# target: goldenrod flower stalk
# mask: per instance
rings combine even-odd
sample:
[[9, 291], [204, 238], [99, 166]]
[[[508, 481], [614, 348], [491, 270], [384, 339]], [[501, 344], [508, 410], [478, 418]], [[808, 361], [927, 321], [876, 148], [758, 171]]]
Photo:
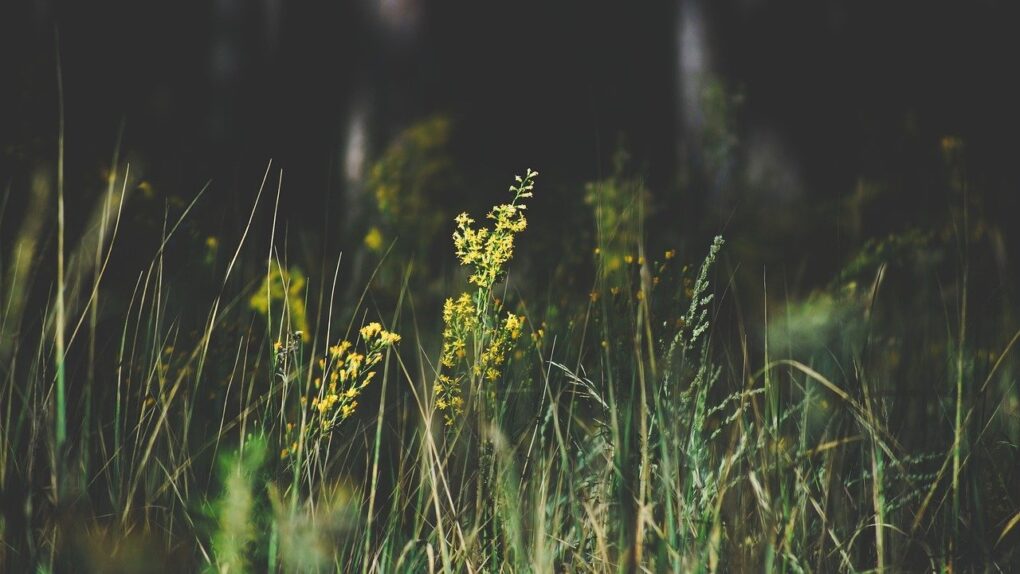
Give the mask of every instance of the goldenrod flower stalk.
[[434, 387], [437, 408], [443, 412], [446, 425], [452, 425], [463, 410], [464, 401], [461, 395], [461, 384], [466, 380], [476, 384], [482, 381], [495, 382], [500, 376], [509, 349], [522, 332], [523, 318], [510, 313], [500, 320], [502, 303], [492, 297], [492, 287], [505, 276], [507, 265], [513, 255], [515, 236], [527, 228], [526, 205], [521, 201], [533, 197], [534, 178], [539, 174], [529, 169], [524, 176], [518, 176], [509, 190], [515, 195], [511, 203], [494, 206], [486, 217], [495, 223], [492, 228], [474, 226], [475, 222], [466, 212], [455, 217], [457, 227], [453, 234], [455, 252], [461, 264], [473, 269], [468, 281], [476, 287], [473, 293], [464, 292], [457, 297], [446, 299], [443, 311], [444, 327], [441, 366], [450, 372], [438, 375]]
[[[384, 351], [400, 341], [400, 336], [384, 329], [378, 322], [372, 322], [359, 329], [360, 344], [356, 345], [345, 339], [330, 347], [326, 356], [319, 359], [318, 366], [322, 371], [322, 376], [315, 379], [316, 396], [311, 399], [310, 423], [307, 428], [310, 433], [324, 433], [331, 430], [355, 413], [358, 405], [357, 399], [364, 388], [370, 384], [376, 373], [373, 369], [382, 359]], [[296, 450], [296, 446], [282, 451], [281, 456], [285, 458]], [[288, 425], [288, 432], [293, 431], [294, 426]], [[302, 404], [307, 404], [307, 399], [302, 396]]]

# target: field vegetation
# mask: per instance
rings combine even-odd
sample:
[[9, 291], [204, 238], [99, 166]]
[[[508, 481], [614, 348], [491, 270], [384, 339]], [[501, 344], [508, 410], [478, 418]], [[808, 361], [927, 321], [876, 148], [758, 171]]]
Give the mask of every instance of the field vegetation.
[[89, 208], [63, 180], [63, 155], [9, 185], [0, 202], [0, 258], [0, 571], [713, 572], [1010, 571], [1020, 565], [1020, 391], [1017, 387], [1018, 324], [1002, 238], [970, 191], [958, 140], [944, 140], [946, 200], [928, 225], [863, 239], [816, 282], [742, 264], [764, 249], [735, 222], [733, 236], [666, 226], [645, 181], [620, 152], [611, 175], [578, 188], [528, 169], [492, 190], [440, 200], [446, 185], [463, 190], [443, 149], [450, 124], [432, 118], [397, 137], [368, 172], [358, 215], [325, 231], [355, 238], [344, 253], [323, 251], [301, 231], [307, 222], [280, 218], [288, 181], [270, 162], [228, 224], [209, 234], [203, 210], [217, 183], [183, 194], [158, 189], [115, 153]]

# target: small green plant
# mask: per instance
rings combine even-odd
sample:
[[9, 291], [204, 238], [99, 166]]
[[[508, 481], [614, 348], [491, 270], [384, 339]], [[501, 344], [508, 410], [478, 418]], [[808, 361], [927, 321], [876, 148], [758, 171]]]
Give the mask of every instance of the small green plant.
[[258, 531], [261, 526], [258, 510], [258, 499], [261, 495], [257, 488], [257, 476], [265, 460], [266, 444], [263, 438], [255, 438], [247, 442], [244, 451], [221, 457], [219, 475], [223, 490], [219, 499], [211, 506], [216, 522], [216, 528], [212, 538], [212, 548], [214, 559], [207, 570], [211, 572], [227, 573], [249, 571], [252, 566], [249, 560], [252, 545], [258, 537]]

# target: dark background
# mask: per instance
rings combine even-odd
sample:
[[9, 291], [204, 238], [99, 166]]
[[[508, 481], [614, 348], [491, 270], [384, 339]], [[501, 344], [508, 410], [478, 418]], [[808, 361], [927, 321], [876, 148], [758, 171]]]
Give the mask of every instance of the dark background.
[[[966, 142], [969, 177], [986, 200], [989, 216], [1007, 219], [1017, 213], [1018, 104], [1016, 10], [1006, 1], [936, 2], [757, 0], [650, 2], [535, 1], [489, 2], [408, 0], [307, 2], [221, 0], [54, 2], [9, 0], [0, 9], [0, 176], [8, 183], [22, 177], [30, 165], [55, 156], [57, 125], [56, 48], [59, 44], [64, 86], [69, 205], [91, 205], [97, 175], [108, 162], [122, 128], [125, 149], [144, 161], [146, 177], [188, 198], [210, 178], [212, 203], [247, 205], [269, 157], [287, 172], [283, 209], [292, 216], [317, 209], [325, 196], [343, 191], [342, 161], [352, 110], [368, 110], [366, 161], [374, 160], [392, 137], [417, 119], [444, 112], [456, 121], [455, 154], [470, 186], [501, 182], [529, 165], [543, 171], [544, 182], [572, 186], [606, 175], [613, 152], [623, 141], [659, 197], [674, 193], [683, 167], [698, 162], [681, 110], [685, 78], [677, 74], [684, 52], [678, 30], [684, 18], [697, 10], [710, 71], [743, 99], [737, 118], [743, 161], [764, 163], [787, 174], [796, 189], [772, 190], [776, 201], [823, 202], [850, 195], [861, 177], [890, 182], [894, 192], [874, 224], [880, 233], [928, 202], [944, 183], [938, 142], [947, 135]], [[693, 210], [709, 212], [710, 185], [695, 178], [687, 191]]]

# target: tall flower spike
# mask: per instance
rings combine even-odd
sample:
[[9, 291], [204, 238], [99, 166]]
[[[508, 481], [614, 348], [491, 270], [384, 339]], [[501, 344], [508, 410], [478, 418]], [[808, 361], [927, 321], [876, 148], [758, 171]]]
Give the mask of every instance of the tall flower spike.
[[521, 334], [524, 319], [510, 313], [503, 321], [499, 316], [502, 304], [492, 297], [492, 287], [505, 276], [507, 265], [513, 256], [515, 236], [527, 228], [525, 199], [533, 197], [534, 180], [538, 173], [528, 168], [524, 176], [516, 176], [509, 190], [514, 196], [511, 202], [494, 206], [486, 215], [486, 219], [493, 221], [492, 227], [475, 227], [475, 221], [466, 212], [455, 217], [456, 229], [453, 234], [455, 252], [461, 265], [470, 268], [469, 282], [476, 287], [474, 296], [466, 292], [455, 298], [446, 299], [443, 310], [444, 330], [440, 362], [444, 370], [452, 371], [453, 376], [441, 373], [433, 385], [437, 408], [442, 411], [447, 425], [452, 425], [464, 402], [460, 395], [462, 381], [498, 381], [509, 350]]

